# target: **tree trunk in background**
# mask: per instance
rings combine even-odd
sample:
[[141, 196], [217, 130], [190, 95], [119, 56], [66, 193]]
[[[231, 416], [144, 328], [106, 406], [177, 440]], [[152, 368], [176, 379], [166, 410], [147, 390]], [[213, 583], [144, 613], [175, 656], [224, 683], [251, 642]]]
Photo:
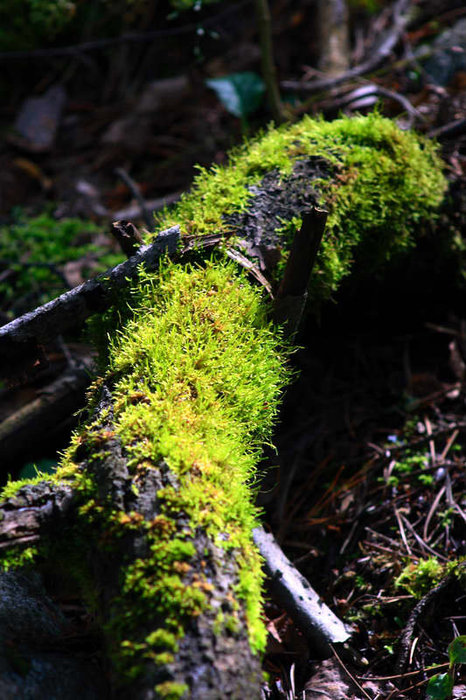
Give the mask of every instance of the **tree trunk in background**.
[[318, 32], [320, 48], [319, 69], [327, 75], [332, 76], [345, 72], [349, 68], [350, 62], [349, 23], [349, 16], [346, 0], [319, 0], [318, 7]]

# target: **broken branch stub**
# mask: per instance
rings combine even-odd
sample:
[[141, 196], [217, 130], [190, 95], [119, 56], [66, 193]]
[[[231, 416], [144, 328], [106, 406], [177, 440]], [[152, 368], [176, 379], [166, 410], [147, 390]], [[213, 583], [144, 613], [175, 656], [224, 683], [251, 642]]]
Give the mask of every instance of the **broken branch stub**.
[[299, 328], [307, 300], [307, 290], [319, 247], [321, 243], [328, 215], [326, 210], [317, 207], [313, 207], [308, 211], [302, 214], [302, 226], [296, 233], [293, 240], [283, 278], [278, 291], [274, 309], [274, 321], [279, 325], [283, 325], [286, 337], [293, 337]]

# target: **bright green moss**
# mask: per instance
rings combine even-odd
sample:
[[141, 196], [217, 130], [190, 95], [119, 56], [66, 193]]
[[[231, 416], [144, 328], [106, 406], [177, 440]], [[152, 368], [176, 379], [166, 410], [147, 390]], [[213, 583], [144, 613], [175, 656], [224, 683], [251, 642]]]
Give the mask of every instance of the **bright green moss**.
[[[335, 170], [331, 176], [312, 182], [320, 192], [320, 201], [330, 212], [326, 230], [313, 279], [311, 293], [313, 300], [327, 298], [338, 286], [342, 278], [348, 274], [354, 257], [354, 247], [359, 246], [358, 255], [366, 269], [373, 270], [394, 254], [412, 245], [416, 224], [430, 218], [442, 200], [447, 184], [434, 145], [411, 132], [403, 132], [390, 120], [374, 113], [366, 117], [343, 118], [327, 122], [306, 117], [298, 123], [270, 130], [232, 153], [228, 166], [199, 171], [193, 190], [183, 197], [177, 206], [157, 217], [157, 226], [163, 228], [177, 223], [184, 233], [203, 234], [228, 231], [228, 215], [245, 210], [253, 197], [248, 187], [260, 181], [265, 174], [275, 170], [283, 176], [290, 174], [295, 162], [313, 157], [323, 158]], [[300, 219], [291, 217], [291, 221], [282, 223], [289, 239], [300, 224]]]
[[[252, 650], [263, 650], [266, 632], [261, 617], [262, 581], [261, 561], [250, 536], [257, 520], [253, 487], [261, 446], [270, 438], [281, 392], [290, 377], [285, 363], [289, 349], [283, 348], [279, 334], [267, 320], [268, 309], [263, 296], [233, 264], [215, 260], [200, 266], [164, 263], [159, 274], [142, 274], [131, 303], [132, 311], [122, 311], [127, 320], [111, 333], [102, 376], [94, 385], [90, 406], [96, 406], [103, 382], [110, 387], [113, 401], [112, 432], [103, 428], [109, 417], [99, 416], [75, 438], [54, 478], [71, 482], [83, 497], [77, 516], [85, 529], [92, 526], [97, 547], [141, 532], [149, 554], [124, 565], [106, 632], [116, 669], [127, 679], [136, 679], [149, 663], [169, 666], [190, 621], [210, 608], [215, 590], [204, 573], [193, 535], [198, 527], [216, 546], [230, 551], [239, 568], [238, 582], [215, 624], [235, 634], [240, 627], [240, 606], [245, 609]], [[200, 173], [193, 191], [171, 212], [158, 219], [159, 227], [180, 224], [183, 233], [225, 232], [229, 225], [225, 217], [248, 208], [252, 195], [247, 186], [260, 181], [264, 174], [274, 170], [284, 177], [291, 172], [295, 161], [317, 156], [329, 162], [333, 175], [315, 182], [330, 213], [326, 235], [321, 249], [313, 290], [314, 298], [326, 298], [348, 272], [356, 245], [360, 256], [374, 266], [411, 244], [411, 229], [439, 205], [445, 184], [434, 148], [375, 114], [366, 118], [342, 119], [329, 123], [307, 119], [296, 125], [271, 131], [234, 153], [228, 167]], [[158, 492], [158, 515], [148, 522], [140, 514], [121, 512], [101, 501], [90, 473], [77, 467], [79, 450], [85, 460], [107, 455], [106, 440], [116, 436], [122, 443], [137, 494], [139, 476], [166, 463], [175, 479]], [[187, 687], [169, 681], [156, 686], [159, 697], [181, 697]], [[301, 220], [294, 215], [282, 223], [284, 249]], [[179, 528], [180, 514], [187, 525]]]
[[[148, 605], [166, 620], [167, 631], [177, 636], [182, 635], [183, 621], [199, 614], [208, 606], [212, 586], [200, 577], [186, 584], [189, 563], [196, 553], [190, 531], [175, 534], [174, 522], [177, 512], [187, 514], [194, 527], [201, 527], [219, 547], [233, 549], [240, 568], [240, 580], [235, 594], [244, 601], [253, 648], [264, 648], [265, 632], [260, 616], [262, 572], [259, 558], [251, 542], [251, 533], [257, 518], [250, 486], [260, 445], [269, 435], [276, 414], [279, 395], [289, 374], [284, 368], [285, 355], [268, 321], [261, 295], [231, 263], [209, 263], [204, 267], [169, 265], [155, 284], [153, 277], [145, 276], [137, 293], [137, 315], [112, 339], [108, 373], [119, 378], [112, 391], [115, 401], [114, 430], [126, 446], [132, 471], [165, 461], [179, 480], [179, 488], [168, 487], [158, 492], [162, 513], [146, 528], [152, 556], [128, 566], [117, 607], [124, 611], [125, 633], [146, 615], [144, 605]], [[158, 648], [161, 629], [141, 642], [143, 655], [146, 659]], [[124, 647], [130, 652], [131, 640], [127, 638]]]
[[7, 483], [0, 491], [0, 500], [4, 500], [15, 497], [21, 489], [22, 487], [36, 484], [45, 482], [49, 476], [39, 473], [35, 477], [26, 479], [10, 480]]
[[409, 563], [397, 578], [395, 582], [395, 586], [404, 588], [410, 594], [419, 599], [435, 586], [446, 574], [446, 569], [445, 565], [440, 563], [434, 556], [429, 558], [420, 560], [417, 564]]
[[28, 547], [24, 548], [18, 547], [14, 547], [2, 553], [0, 564], [0, 571], [8, 571], [11, 569], [26, 568], [32, 565], [36, 558], [38, 552], [36, 547]]
[[168, 649], [175, 652], [178, 650], [178, 646], [177, 642], [176, 637], [173, 633], [163, 628], [159, 628], [146, 637], [145, 641], [149, 645], [155, 649]]

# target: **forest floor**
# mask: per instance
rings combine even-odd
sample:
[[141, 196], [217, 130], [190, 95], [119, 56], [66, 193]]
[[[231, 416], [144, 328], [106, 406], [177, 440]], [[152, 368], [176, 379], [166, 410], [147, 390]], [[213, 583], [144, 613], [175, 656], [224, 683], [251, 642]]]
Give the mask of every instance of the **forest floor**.
[[[377, 109], [407, 127], [438, 137], [451, 189], [440, 219], [417, 248], [378, 279], [365, 279], [356, 290], [348, 281], [317, 317], [311, 315], [297, 340], [301, 348], [294, 357], [298, 376], [286, 395], [275, 438], [276, 451], [266, 455], [259, 502], [280, 545], [325, 601], [354, 630], [350, 645], [323, 662], [316, 657], [294, 622], [272, 600], [266, 608], [270, 641], [263, 665], [269, 676], [262, 693], [268, 699], [423, 698], [430, 675], [448, 670], [448, 646], [456, 636], [466, 635], [466, 588], [450, 567], [466, 555], [466, 327], [462, 252], [466, 218], [466, 10], [460, 1], [418, 2], [419, 15], [378, 69], [320, 92], [286, 92], [296, 114], [322, 114], [327, 118]], [[121, 43], [110, 49], [11, 58], [1, 53], [5, 98], [0, 109], [0, 122], [5, 138], [0, 147], [0, 322], [8, 321], [123, 258], [109, 231], [111, 222], [122, 217], [146, 226], [135, 185], [150, 211], [175, 201], [191, 185], [196, 166], [225, 162], [228, 149], [270, 121], [264, 104], [245, 122], [228, 113], [204, 80], [241, 71], [261, 71], [255, 25], [241, 3], [209, 9], [194, 18], [180, 16], [154, 45]], [[276, 60], [280, 79], [310, 81], [316, 77], [315, 3], [283, 1], [272, 3]], [[78, 334], [44, 348], [47, 360], [32, 372], [0, 388], [0, 421], [22, 414], [71, 365], [92, 363], [93, 352]], [[4, 457], [2, 478], [33, 475], [33, 464], [52, 469], [76, 422], [73, 415], [83, 403], [84, 386], [72, 406], [43, 436], [32, 435], [16, 453]], [[360, 65], [380, 34], [391, 30], [390, 3], [382, 3], [373, 15], [356, 2], [351, 14], [352, 64]], [[44, 119], [33, 128], [26, 101], [45, 94]], [[452, 257], [439, 242], [439, 226], [450, 232], [459, 252]], [[466, 699], [466, 676], [457, 665], [453, 697]], [[422, 44], [431, 48], [430, 57], [420, 60], [417, 52]]]

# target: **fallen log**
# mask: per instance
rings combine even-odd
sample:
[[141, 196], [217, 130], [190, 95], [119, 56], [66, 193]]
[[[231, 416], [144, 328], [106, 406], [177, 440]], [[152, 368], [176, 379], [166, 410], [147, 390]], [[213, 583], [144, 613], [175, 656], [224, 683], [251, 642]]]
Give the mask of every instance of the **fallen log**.
[[[258, 522], [253, 485], [261, 446], [270, 437], [281, 395], [289, 378], [288, 348], [280, 329], [270, 323], [267, 296], [237, 264], [224, 258], [222, 239], [229, 235], [276, 288], [292, 241], [305, 213], [319, 204], [330, 212], [308, 292], [312, 304], [330, 297], [357, 257], [356, 268], [365, 275], [411, 244], [418, 222], [434, 216], [446, 186], [434, 147], [377, 115], [328, 123], [310, 120], [269, 132], [234, 154], [228, 167], [199, 174], [192, 193], [158, 221], [159, 230], [178, 225], [182, 236], [216, 235], [219, 250], [210, 258], [163, 260], [155, 273], [139, 269], [130, 304], [118, 305], [93, 325], [100, 352], [100, 373], [90, 390], [87, 419], [72, 440], [55, 475], [6, 486], [0, 510], [0, 538], [3, 568], [38, 573], [60, 607], [71, 596], [93, 614], [92, 634], [101, 642], [96, 656], [108, 679], [106, 692], [113, 697], [152, 698], [260, 698], [260, 652], [265, 648], [266, 632], [262, 616], [262, 563], [251, 533]], [[11, 640], [17, 655], [37, 669], [48, 652], [43, 643], [17, 634], [5, 638], [0, 660]], [[92, 687], [89, 697], [97, 697], [102, 688]], [[37, 697], [45, 691], [37, 677]], [[32, 681], [27, 671], [22, 681]]]

